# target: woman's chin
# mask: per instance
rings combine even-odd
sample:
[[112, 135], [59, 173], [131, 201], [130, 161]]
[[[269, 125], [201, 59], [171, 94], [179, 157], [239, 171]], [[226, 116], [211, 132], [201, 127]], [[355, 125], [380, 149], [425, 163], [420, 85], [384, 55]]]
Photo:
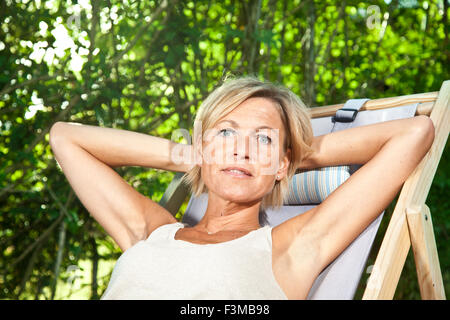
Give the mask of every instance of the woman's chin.
[[242, 191], [228, 192], [224, 192], [224, 190], [222, 190], [216, 194], [222, 199], [235, 203], [247, 203], [256, 201], [254, 200], [256, 199], [252, 199], [254, 195], [253, 195], [251, 191]]

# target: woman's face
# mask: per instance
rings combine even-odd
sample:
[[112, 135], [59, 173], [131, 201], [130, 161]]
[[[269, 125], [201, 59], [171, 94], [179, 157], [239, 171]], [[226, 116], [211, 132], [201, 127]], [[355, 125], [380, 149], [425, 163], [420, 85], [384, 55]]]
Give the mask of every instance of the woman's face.
[[226, 200], [236, 202], [251, 202], [262, 199], [265, 195], [271, 192], [278, 175], [280, 180], [285, 176], [289, 162], [288, 155], [283, 153], [283, 143], [286, 133], [278, 110], [272, 100], [265, 98], [255, 97], [247, 100], [226, 116], [218, 121], [213, 128], [206, 131], [203, 137], [202, 164], [201, 176], [209, 191], [214, 193]]

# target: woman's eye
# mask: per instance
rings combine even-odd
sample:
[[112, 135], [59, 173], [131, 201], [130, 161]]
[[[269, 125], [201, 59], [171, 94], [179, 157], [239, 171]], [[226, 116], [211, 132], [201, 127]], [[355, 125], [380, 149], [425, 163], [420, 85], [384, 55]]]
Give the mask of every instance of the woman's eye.
[[234, 133], [233, 130], [229, 129], [224, 129], [220, 130], [218, 134], [226, 137], [230, 136]]
[[270, 144], [271, 142], [271, 138], [265, 135], [258, 135], [258, 139], [260, 140], [257, 140], [264, 144]]
[[[227, 128], [219, 130], [218, 135], [225, 137], [230, 137], [234, 135], [235, 133], [236, 132], [232, 129]], [[266, 135], [262, 134], [258, 134], [260, 135], [257, 135], [257, 141], [260, 143], [265, 144], [269, 144], [272, 142], [271, 138]]]

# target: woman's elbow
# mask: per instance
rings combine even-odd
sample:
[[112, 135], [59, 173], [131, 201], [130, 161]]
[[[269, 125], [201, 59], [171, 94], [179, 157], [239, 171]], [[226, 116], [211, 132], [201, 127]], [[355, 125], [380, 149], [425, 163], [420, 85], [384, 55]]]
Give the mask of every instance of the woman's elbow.
[[410, 127], [411, 132], [417, 136], [422, 140], [423, 146], [427, 148], [427, 151], [431, 147], [434, 141], [435, 137], [435, 127], [433, 122], [430, 117], [425, 115], [421, 115], [413, 118], [415, 122], [413, 126]]
[[61, 121], [57, 121], [57, 122], [53, 124], [50, 130], [49, 135], [49, 143], [52, 149], [54, 150], [56, 146], [60, 143], [61, 138], [63, 137], [63, 132], [62, 134], [64, 124], [65, 123]]

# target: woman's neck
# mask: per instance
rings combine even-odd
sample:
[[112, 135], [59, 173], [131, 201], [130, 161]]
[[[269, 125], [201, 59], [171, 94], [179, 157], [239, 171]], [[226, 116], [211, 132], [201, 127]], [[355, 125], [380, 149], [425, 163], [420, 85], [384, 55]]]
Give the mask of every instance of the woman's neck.
[[204, 230], [209, 234], [213, 234], [222, 231], [247, 232], [260, 228], [259, 219], [259, 210], [261, 202], [249, 203], [234, 203], [217, 197], [210, 192], [208, 196], [208, 205], [205, 213], [203, 217], [195, 227], [199, 230]]

